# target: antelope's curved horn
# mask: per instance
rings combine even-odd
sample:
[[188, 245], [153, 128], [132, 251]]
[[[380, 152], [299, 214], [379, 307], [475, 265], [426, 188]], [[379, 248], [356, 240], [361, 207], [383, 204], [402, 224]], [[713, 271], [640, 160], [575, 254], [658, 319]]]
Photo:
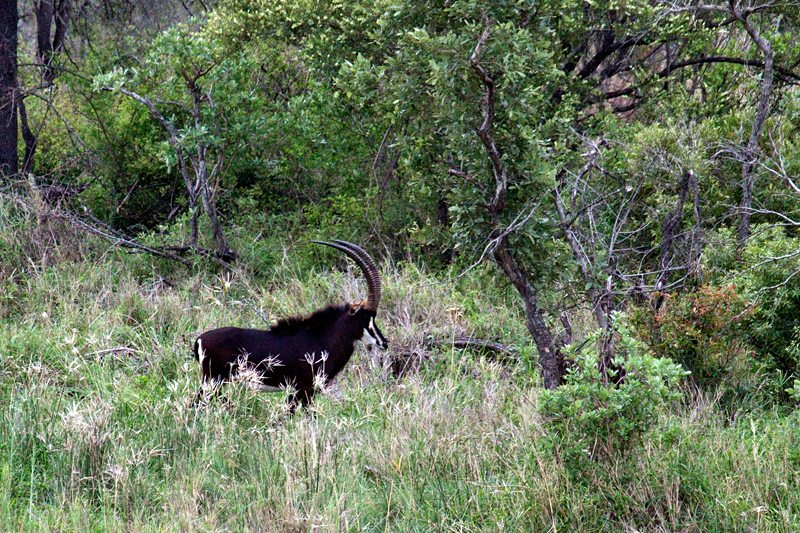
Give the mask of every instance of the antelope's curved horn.
[[378, 268], [374, 261], [368, 253], [358, 246], [348, 242], [339, 240], [333, 240], [333, 242], [317, 241], [310, 241], [316, 244], [320, 244], [332, 247], [341, 251], [356, 262], [362, 271], [367, 281], [368, 289], [368, 295], [365, 309], [372, 311], [377, 311], [381, 294], [381, 281]]

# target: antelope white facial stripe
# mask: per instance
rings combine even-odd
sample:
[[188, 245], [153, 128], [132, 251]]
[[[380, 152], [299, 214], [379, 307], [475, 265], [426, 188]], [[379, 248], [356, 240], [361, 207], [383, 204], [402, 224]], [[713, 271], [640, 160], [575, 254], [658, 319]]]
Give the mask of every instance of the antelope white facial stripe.
[[370, 318], [369, 322], [366, 328], [364, 329], [361, 340], [368, 345], [377, 345], [377, 337], [375, 334], [374, 318]]

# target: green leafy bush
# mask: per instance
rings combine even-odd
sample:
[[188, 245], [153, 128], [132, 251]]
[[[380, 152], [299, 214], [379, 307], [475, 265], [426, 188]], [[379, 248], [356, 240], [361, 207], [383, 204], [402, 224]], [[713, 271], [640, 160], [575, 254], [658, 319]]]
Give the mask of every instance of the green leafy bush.
[[657, 356], [669, 358], [678, 363], [691, 373], [690, 381], [702, 389], [709, 390], [721, 385], [739, 383], [750, 379], [752, 351], [740, 326], [752, 312], [752, 306], [735, 286], [714, 287], [705, 285], [693, 293], [673, 295], [663, 294], [663, 305], [657, 311], [650, 306], [640, 308], [631, 313], [632, 321], [636, 328], [636, 334]]
[[[758, 380], [758, 386], [771, 394], [772, 398], [788, 399], [784, 394], [787, 383], [800, 376], [800, 287], [797, 277], [800, 272], [800, 242], [794, 230], [763, 224], [752, 227], [752, 235], [743, 250], [737, 251], [731, 237], [723, 234], [712, 239], [713, 246], [707, 247], [704, 262], [711, 278], [736, 280], [738, 297], [742, 301], [752, 302], [745, 313], [720, 307], [716, 312], [725, 314], [730, 317], [740, 314], [738, 323], [734, 321], [721, 332], [710, 328], [709, 335], [720, 337], [726, 336], [748, 346], [749, 371], [755, 366], [761, 371], [749, 377]], [[741, 309], [741, 302], [733, 306]], [[735, 345], [728, 343], [730, 348], [736, 349]]]
[[[616, 385], [600, 372], [598, 363], [600, 356], [596, 349], [573, 355], [574, 365], [567, 375], [566, 384], [555, 390], [541, 392], [539, 409], [551, 429], [549, 439], [556, 454], [561, 457], [568, 470], [579, 476], [589, 470], [592, 463], [624, 457], [637, 447], [669, 403], [680, 398], [680, 393], [677, 387], [685, 374], [683, 368], [666, 358], [652, 356], [629, 332], [618, 316], [616, 326], [616, 341], [617, 354], [614, 363], [625, 368], [625, 377]], [[601, 336], [599, 332], [594, 335], [596, 341]]]
[[749, 342], [753, 347], [756, 359], [772, 373], [778, 372], [785, 378], [800, 376], [800, 351], [798, 347], [800, 340], [800, 285], [797, 275], [800, 270], [800, 241], [789, 232], [777, 227], [755, 228], [754, 235], [746, 248], [743, 264], [749, 266], [741, 275], [744, 285], [757, 303], [756, 309], [743, 326]]
[[795, 379], [792, 387], [785, 389], [785, 392], [791, 396], [794, 400], [800, 402], [800, 380]]

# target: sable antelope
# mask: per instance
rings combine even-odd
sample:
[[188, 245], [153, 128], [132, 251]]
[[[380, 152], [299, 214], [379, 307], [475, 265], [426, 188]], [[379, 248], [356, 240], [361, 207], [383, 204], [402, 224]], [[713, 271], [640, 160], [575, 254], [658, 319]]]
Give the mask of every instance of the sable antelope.
[[[368, 287], [368, 297], [361, 302], [332, 305], [319, 310], [307, 317], [293, 317], [280, 320], [268, 330], [245, 329], [233, 327], [225, 327], [202, 333], [194, 344], [194, 354], [201, 367], [203, 385], [219, 386], [243, 374], [248, 375], [248, 385], [259, 390], [278, 391], [290, 386], [296, 391], [288, 398], [289, 412], [294, 413], [298, 400], [304, 408], [308, 406], [317, 387], [333, 379], [346, 365], [354, 351], [356, 342], [360, 340], [384, 350], [389, 344], [376, 325], [375, 319], [381, 294], [380, 274], [373, 259], [360, 247], [344, 241], [334, 240], [333, 242], [311, 241], [340, 250], [356, 262], [365, 276]], [[204, 391], [202, 387], [198, 395], [198, 402], [202, 401]]]

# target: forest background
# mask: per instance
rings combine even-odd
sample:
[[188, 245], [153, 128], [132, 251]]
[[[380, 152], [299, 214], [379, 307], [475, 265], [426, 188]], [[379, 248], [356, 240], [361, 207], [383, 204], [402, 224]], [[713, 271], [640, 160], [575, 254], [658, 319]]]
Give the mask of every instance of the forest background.
[[[14, 531], [283, 531], [348, 530], [797, 531], [800, 526], [800, 180], [800, 6], [794, 2], [447, 1], [183, 0], [5, 0], [0, 8], [0, 444], [0, 523]], [[189, 348], [197, 333], [222, 325], [257, 326], [362, 294], [363, 283], [344, 259], [307, 243], [336, 238], [358, 243], [380, 261], [386, 288], [379, 321], [392, 346], [385, 354], [362, 353], [314, 405], [315, 416], [283, 416], [284, 395], [263, 396], [231, 386], [227, 402], [197, 411], [190, 406], [200, 378]]]

